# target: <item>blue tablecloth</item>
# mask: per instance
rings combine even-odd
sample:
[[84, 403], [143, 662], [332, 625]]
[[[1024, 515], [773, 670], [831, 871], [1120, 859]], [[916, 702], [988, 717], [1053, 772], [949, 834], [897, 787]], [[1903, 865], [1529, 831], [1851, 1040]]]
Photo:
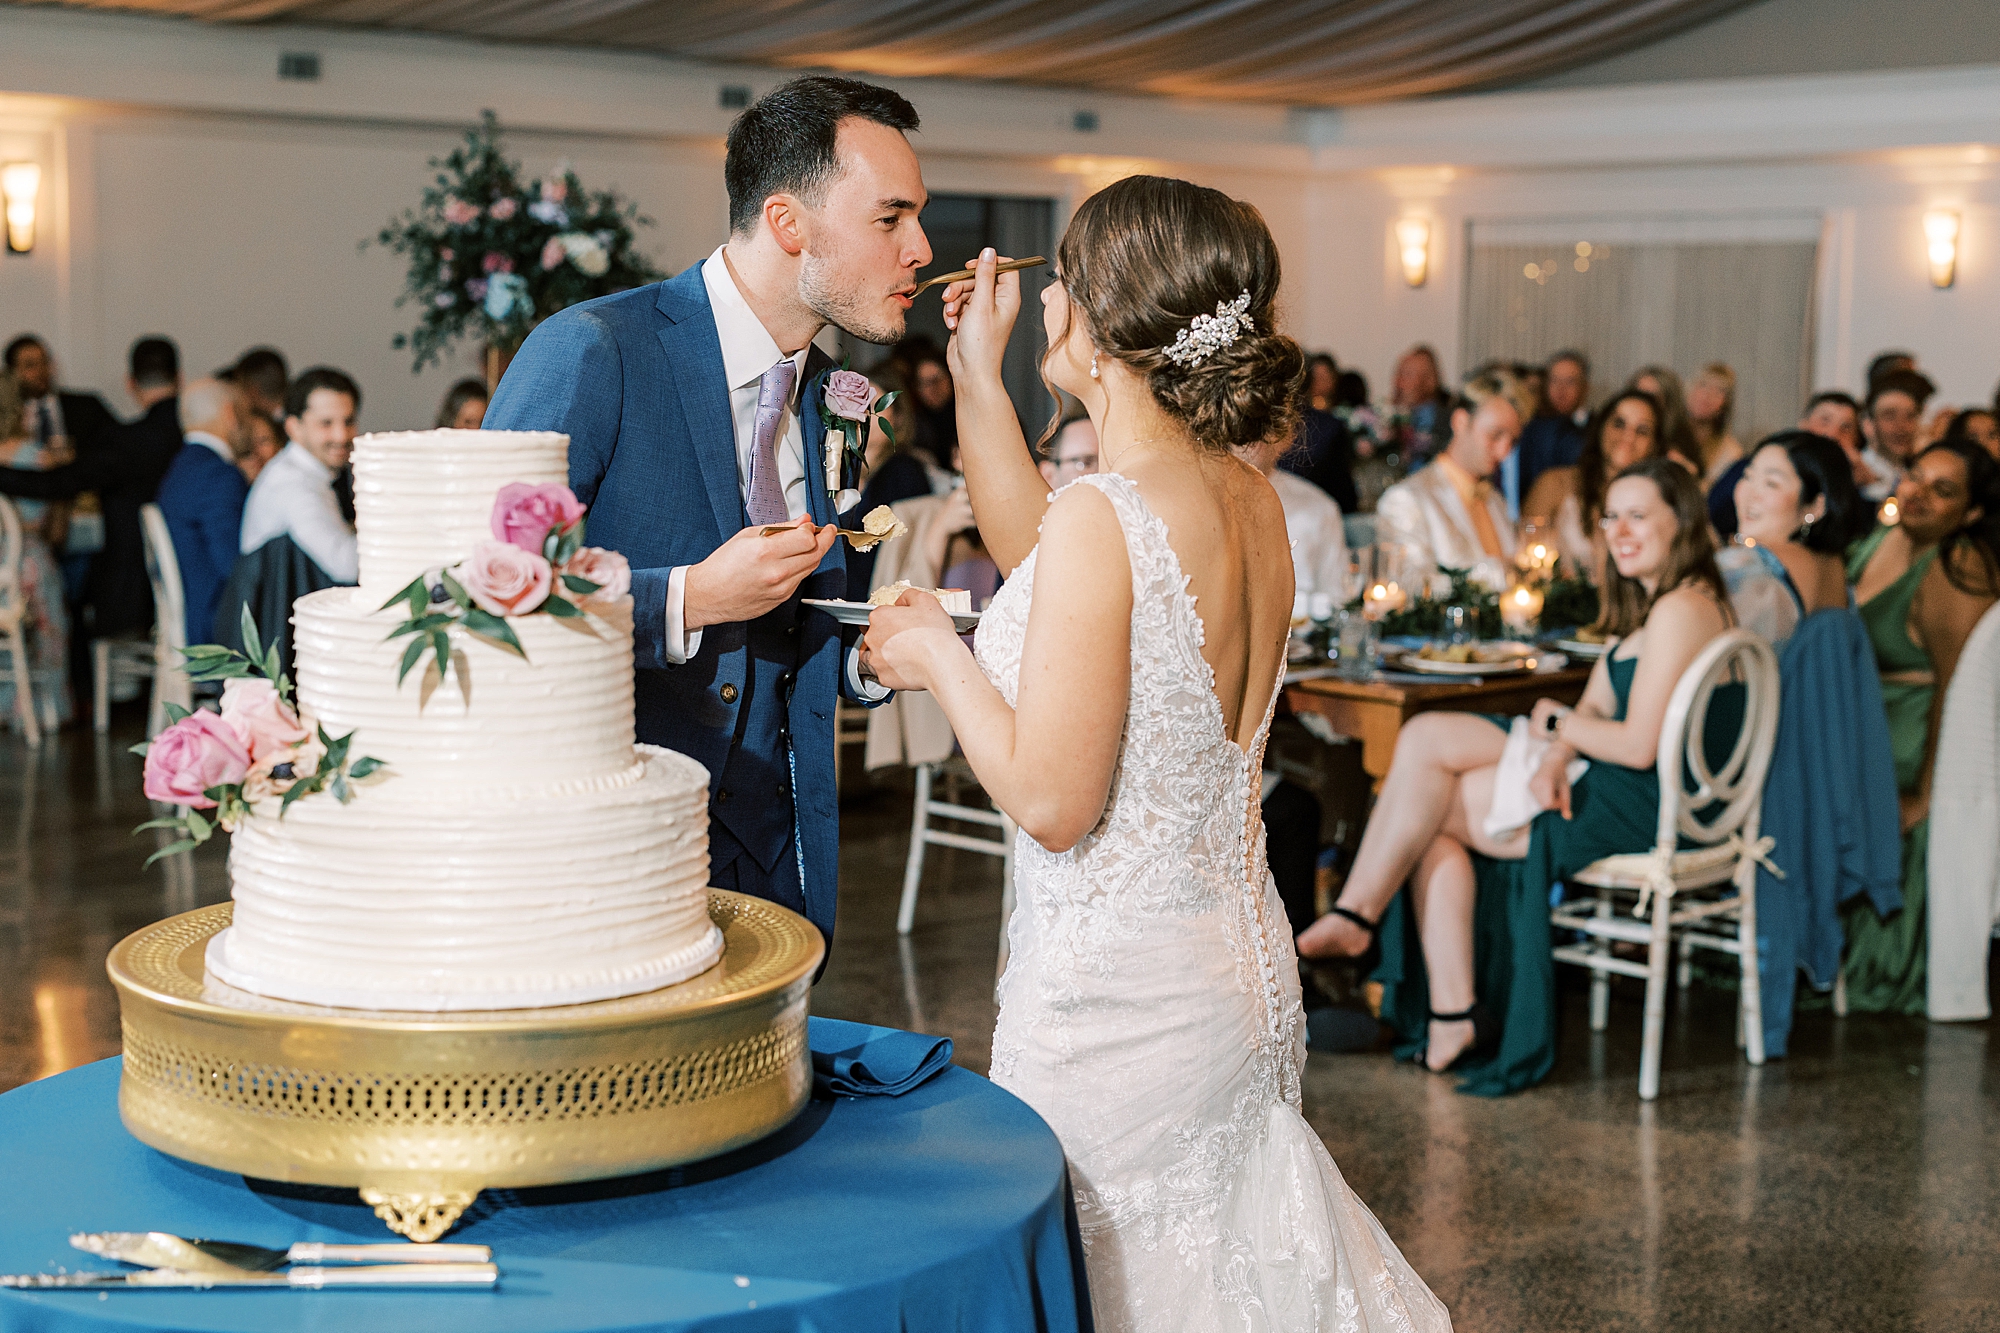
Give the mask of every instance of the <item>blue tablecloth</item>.
[[[585, 1333], [596, 1330], [716, 1330], [797, 1333], [1089, 1330], [1088, 1294], [1063, 1156], [1054, 1134], [1026, 1104], [974, 1074], [954, 1066], [902, 1097], [815, 1099], [785, 1132], [730, 1155], [666, 1172], [563, 1187], [486, 1193], [447, 1239], [490, 1244], [503, 1277], [493, 1292], [0, 1292], [0, 1330], [159, 1329], [270, 1333], [280, 1330], [424, 1329], [424, 1333]], [[67, 1246], [76, 1230], [151, 1230], [280, 1246], [297, 1240], [382, 1241], [393, 1239], [353, 1192], [259, 1182], [186, 1163], [143, 1146], [125, 1131], [115, 1109], [119, 1062], [113, 1058], [22, 1087], [0, 1097], [0, 1272], [117, 1268]]]

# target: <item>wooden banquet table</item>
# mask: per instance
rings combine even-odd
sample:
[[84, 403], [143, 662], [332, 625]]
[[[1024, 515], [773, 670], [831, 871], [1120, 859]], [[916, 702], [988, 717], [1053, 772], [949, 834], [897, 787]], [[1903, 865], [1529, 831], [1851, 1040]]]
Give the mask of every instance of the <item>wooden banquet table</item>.
[[1416, 681], [1407, 679], [1403, 673], [1380, 673], [1364, 678], [1298, 673], [1303, 679], [1288, 678], [1284, 697], [1294, 713], [1315, 713], [1325, 718], [1336, 732], [1362, 743], [1362, 767], [1378, 788], [1388, 773], [1400, 729], [1412, 716], [1432, 710], [1526, 715], [1539, 698], [1548, 697], [1573, 706], [1581, 696], [1590, 676], [1589, 663], [1547, 672]]

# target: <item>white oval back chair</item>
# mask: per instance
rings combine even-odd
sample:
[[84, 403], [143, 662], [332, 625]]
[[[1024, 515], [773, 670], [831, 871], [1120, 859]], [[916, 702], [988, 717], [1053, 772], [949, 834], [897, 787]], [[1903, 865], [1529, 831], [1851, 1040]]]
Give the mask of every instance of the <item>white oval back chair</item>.
[[[1670, 940], [1678, 935], [1682, 950], [1681, 985], [1686, 984], [1688, 950], [1698, 945], [1738, 956], [1741, 976], [1738, 1041], [1753, 1066], [1764, 1062], [1755, 908], [1757, 866], [1761, 864], [1783, 877], [1769, 861], [1771, 841], [1758, 835], [1762, 796], [1779, 719], [1779, 676], [1776, 656], [1767, 642], [1747, 630], [1733, 628], [1704, 648], [1678, 681], [1663, 720], [1657, 762], [1660, 801], [1656, 844], [1650, 852], [1605, 857], [1568, 877], [1569, 886], [1595, 888], [1595, 899], [1571, 897], [1551, 912], [1555, 929], [1582, 932], [1588, 942], [1556, 946], [1554, 958], [1592, 970], [1591, 1027], [1598, 1032], [1607, 1026], [1610, 973], [1643, 977], [1647, 982], [1640, 1081], [1641, 1099], [1652, 1100], [1658, 1093]], [[1746, 692], [1743, 723], [1730, 753], [1720, 765], [1710, 765], [1705, 740], [1709, 710], [1718, 687], [1740, 681]], [[1614, 955], [1616, 942], [1648, 945], [1644, 964]], [[1637, 894], [1632, 918], [1619, 918], [1614, 907], [1620, 895]], [[1732, 894], [1711, 893], [1725, 885], [1734, 886]]]
[[167, 725], [166, 705], [171, 701], [184, 709], [192, 708], [192, 688], [180, 649], [186, 646], [184, 593], [170, 531], [162, 512], [154, 503], [140, 509], [145, 563], [154, 599], [155, 625], [150, 638], [104, 637], [92, 643], [94, 680], [93, 730], [105, 733], [109, 723], [109, 687], [114, 657], [124, 669], [151, 679], [147, 734], [150, 739]]

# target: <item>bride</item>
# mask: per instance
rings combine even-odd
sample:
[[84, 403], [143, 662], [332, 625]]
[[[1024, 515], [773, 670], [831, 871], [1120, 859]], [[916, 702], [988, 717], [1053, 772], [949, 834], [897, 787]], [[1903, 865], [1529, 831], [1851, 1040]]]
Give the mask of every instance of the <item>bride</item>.
[[1282, 509], [1268, 482], [1229, 450], [1289, 431], [1303, 354], [1273, 327], [1280, 266], [1272, 236], [1254, 208], [1182, 181], [1135, 176], [1086, 200], [1059, 245], [1059, 271], [1044, 293], [1045, 378], [1083, 403], [1099, 433], [1103, 471], [1048, 494], [1001, 381], [1003, 351], [1020, 306], [1018, 277], [996, 275], [990, 249], [945, 302], [967, 484], [984, 543], [1007, 575], [969, 655], [936, 600], [918, 592], [874, 613], [864, 646], [882, 683], [934, 694], [987, 792], [1020, 825], [1017, 892], [991, 1075], [1045, 1116], [1064, 1146], [1076, 1195], [1096, 1318], [1103, 1329], [1448, 1330], [1449, 1316], [1347, 1185], [1298, 1108], [1304, 1049], [1298, 974], [1285, 915], [1264, 862], [1260, 768], [1290, 621], [1292, 574]]

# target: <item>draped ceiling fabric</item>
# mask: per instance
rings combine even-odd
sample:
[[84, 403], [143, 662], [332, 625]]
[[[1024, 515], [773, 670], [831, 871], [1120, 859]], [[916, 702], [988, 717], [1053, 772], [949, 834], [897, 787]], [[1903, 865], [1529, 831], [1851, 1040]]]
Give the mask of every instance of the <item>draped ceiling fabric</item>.
[[411, 30], [497, 40], [635, 49], [698, 60], [844, 70], [887, 77], [958, 77], [1237, 101], [1338, 105], [1497, 87], [1572, 67], [1650, 42], [1743, 5], [1749, 0], [81, 0], [90, 7], [148, 11], [229, 23], [281, 22]]

